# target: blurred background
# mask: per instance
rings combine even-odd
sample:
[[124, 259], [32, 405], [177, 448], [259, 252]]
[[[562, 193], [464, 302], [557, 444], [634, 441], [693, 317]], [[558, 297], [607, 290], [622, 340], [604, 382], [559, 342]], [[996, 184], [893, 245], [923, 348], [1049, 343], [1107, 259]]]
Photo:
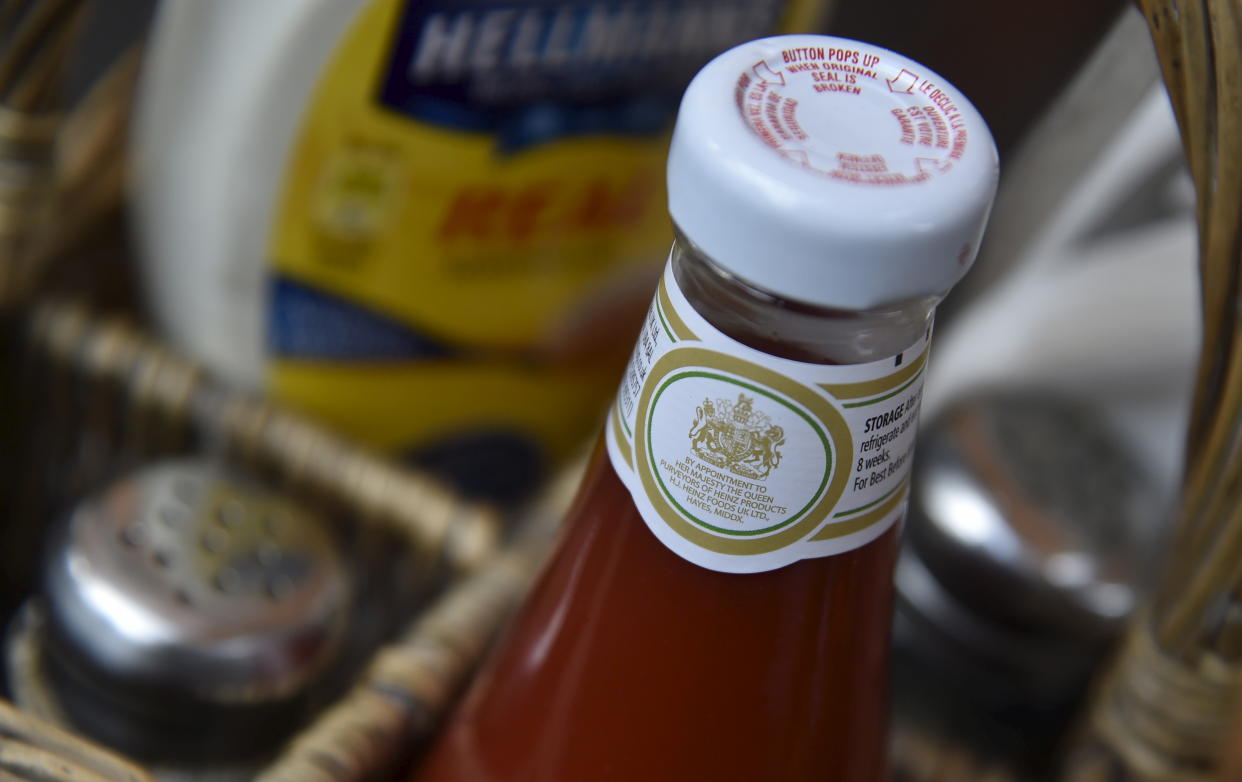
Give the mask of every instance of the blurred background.
[[[908, 779], [1048, 778], [1093, 675], [1153, 578], [1176, 500], [1200, 337], [1194, 192], [1146, 21], [1126, 3], [863, 0], [664, 4], [688, 19], [681, 38], [653, 35], [642, 50], [573, 78], [555, 69], [547, 43], [564, 3], [514, 3], [510, 17], [543, 26], [540, 66], [509, 74], [461, 49], [495, 1], [119, 0], [92, 2], [0, 2], [8, 33], [8, 112], [26, 117], [0, 129], [0, 175], [26, 183], [4, 190], [4, 251], [21, 270], [10, 284], [4, 389], [7, 522], [0, 547], [0, 612], [7, 631], [5, 693], [22, 710], [130, 755], [165, 778], [251, 779], [329, 712], [350, 702], [378, 650], [418, 646], [417, 619], [520, 529], [552, 530], [584, 447], [593, 439], [672, 235], [663, 204], [663, 154], [680, 90], [699, 64], [728, 45], [771, 32], [816, 31], [876, 42], [932, 67], [971, 98], [992, 128], [1003, 164], [1000, 191], [977, 266], [940, 309], [894, 621], [895, 768]], [[389, 716], [387, 745], [351, 756], [359, 778], [399, 762], [447, 698], [415, 693], [421, 716]], [[518, 595], [479, 597], [479, 649]], [[38, 102], [15, 108], [23, 80], [55, 83]], [[237, 638], [236, 654], [214, 652], [205, 638]], [[275, 662], [257, 675], [246, 655]], [[439, 55], [416, 48], [440, 35]]]

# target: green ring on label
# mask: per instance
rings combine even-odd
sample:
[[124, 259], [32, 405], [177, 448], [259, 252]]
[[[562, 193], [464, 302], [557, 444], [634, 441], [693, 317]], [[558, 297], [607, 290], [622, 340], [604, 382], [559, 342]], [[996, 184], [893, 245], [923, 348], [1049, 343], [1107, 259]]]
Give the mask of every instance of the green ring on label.
[[688, 520], [666, 498], [651, 464], [650, 450], [645, 436], [635, 437], [635, 468], [646, 496], [663, 521], [677, 534], [701, 548], [721, 554], [742, 556], [767, 553], [783, 548], [807, 537], [830, 515], [846, 489], [849, 471], [838, 467], [848, 461], [839, 455], [853, 455], [853, 438], [845, 419], [831, 403], [815, 391], [771, 369], [718, 352], [697, 347], [673, 348], [660, 358], [651, 369], [641, 392], [635, 424], [638, 432], [646, 433], [656, 392], [671, 375], [685, 369], [714, 369], [747, 379], [758, 386], [769, 388], [801, 405], [818, 421], [827, 432], [834, 458], [829, 461], [827, 488], [820, 493], [817, 502], [789, 525], [782, 524], [778, 531], [759, 537], [721, 537]]
[[[767, 397], [793, 411], [807, 422], [819, 437], [825, 449], [826, 470], [820, 485], [810, 500], [800, 509], [780, 523], [762, 529], [749, 531], [730, 530], [715, 526], [699, 518], [680, 505], [671, 495], [654, 463], [654, 455], [647, 449], [649, 465], [665, 499], [690, 521], [714, 532], [734, 537], [751, 537], [766, 534], [785, 527], [795, 522], [814, 506], [828, 484], [834, 463], [833, 449], [821, 425], [799, 408], [791, 404], [781, 396], [760, 386], [740, 381], [735, 378], [711, 372], [693, 369], [673, 374], [663, 381], [653, 397], [651, 404], [655, 406], [666, 389], [673, 383], [682, 378], [705, 377], [736, 385]], [[646, 421], [645, 435], [650, 441], [652, 421], [650, 417]]]

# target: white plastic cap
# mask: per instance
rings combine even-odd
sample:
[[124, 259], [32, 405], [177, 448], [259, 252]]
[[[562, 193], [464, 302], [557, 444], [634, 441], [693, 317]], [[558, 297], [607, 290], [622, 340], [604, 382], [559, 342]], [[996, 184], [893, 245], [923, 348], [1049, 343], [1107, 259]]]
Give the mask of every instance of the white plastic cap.
[[862, 309], [928, 295], [944, 294], [973, 263], [997, 184], [997, 154], [988, 128], [974, 107], [938, 74], [889, 50], [845, 39], [812, 34], [763, 38], [729, 50], [708, 64], [690, 84], [681, 104], [668, 164], [670, 209], [673, 220], [688, 239], [730, 272], [769, 292], [798, 301], [837, 308]]

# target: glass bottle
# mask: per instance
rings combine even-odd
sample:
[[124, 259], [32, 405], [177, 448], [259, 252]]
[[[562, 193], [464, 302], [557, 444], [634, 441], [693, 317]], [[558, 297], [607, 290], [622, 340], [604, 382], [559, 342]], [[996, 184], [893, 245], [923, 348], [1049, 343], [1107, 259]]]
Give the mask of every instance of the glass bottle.
[[[639, 338], [611, 416], [556, 550], [520, 613], [428, 755], [417, 782], [577, 782], [581, 780], [879, 780], [885, 778], [887, 658], [892, 576], [934, 306], [971, 262], [996, 183], [996, 153], [981, 118], [940, 77], [895, 54], [852, 41], [816, 36], [783, 36], [745, 44], [712, 61], [691, 85], [682, 104], [669, 162], [670, 210], [679, 229], [667, 270]], [[863, 84], [858, 92], [814, 88]], [[918, 143], [925, 115], [930, 144]]]

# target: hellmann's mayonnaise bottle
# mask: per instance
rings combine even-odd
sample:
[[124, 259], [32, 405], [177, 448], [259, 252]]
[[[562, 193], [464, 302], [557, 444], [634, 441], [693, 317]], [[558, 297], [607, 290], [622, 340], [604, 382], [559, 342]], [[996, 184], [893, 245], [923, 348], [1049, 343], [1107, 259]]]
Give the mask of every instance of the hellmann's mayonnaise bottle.
[[670, 238], [663, 179], [667, 135], [683, 88], [703, 62], [743, 40], [775, 31], [809, 31], [820, 25], [828, 0], [636, 0], [629, 2], [482, 0], [164, 0], [157, 20], [142, 83], [133, 139], [135, 227], [149, 307], [167, 338], [228, 381], [269, 394], [388, 452], [439, 470], [472, 492], [503, 499], [517, 496], [597, 426]]

